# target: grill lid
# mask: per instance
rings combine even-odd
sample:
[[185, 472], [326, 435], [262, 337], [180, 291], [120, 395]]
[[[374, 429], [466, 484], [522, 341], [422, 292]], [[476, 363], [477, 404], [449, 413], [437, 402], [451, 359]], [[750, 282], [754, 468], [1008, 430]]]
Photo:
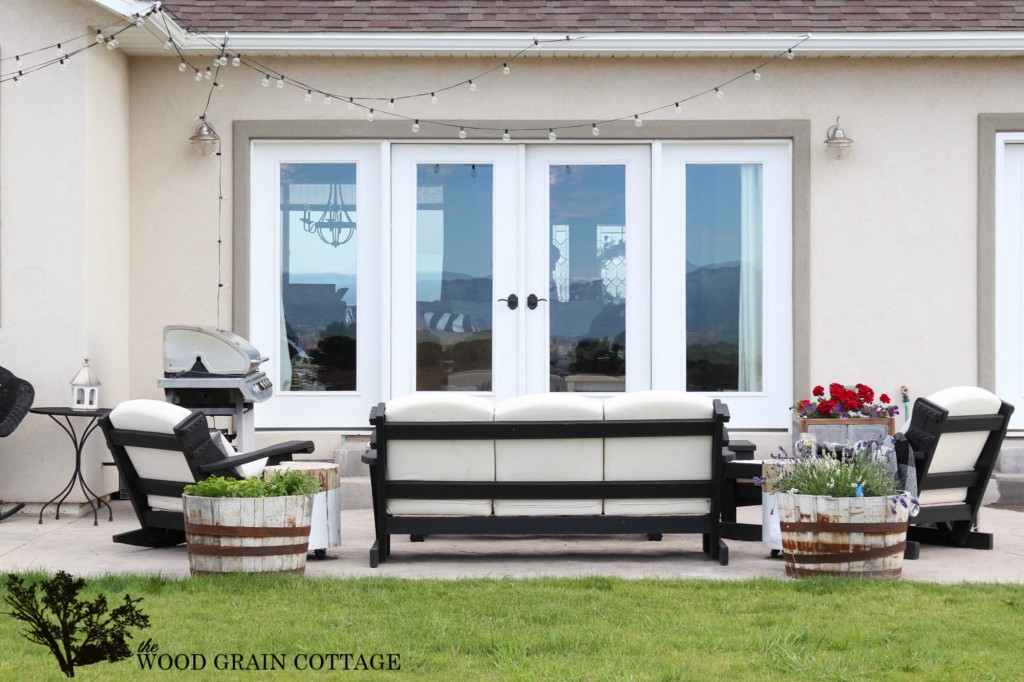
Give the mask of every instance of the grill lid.
[[177, 325], [169, 325], [164, 328], [164, 377], [178, 376], [185, 373], [194, 372], [233, 376], [243, 376], [258, 370], [260, 364], [267, 360], [245, 339], [227, 330], [209, 327]]

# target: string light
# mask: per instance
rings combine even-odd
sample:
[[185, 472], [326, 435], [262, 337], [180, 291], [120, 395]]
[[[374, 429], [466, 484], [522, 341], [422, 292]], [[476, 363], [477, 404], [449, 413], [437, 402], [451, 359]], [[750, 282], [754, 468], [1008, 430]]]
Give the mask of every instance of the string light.
[[276, 87], [279, 89], [283, 89], [285, 85], [285, 81], [283, 76], [279, 76], [278, 81], [277, 79]]
[[549, 141], [554, 141], [558, 138], [553, 128], [549, 128], [548, 137]]
[[724, 92], [720, 87], [715, 87], [714, 91], [715, 91], [716, 95], [719, 99], [723, 98], [725, 93]]
[[394, 111], [395, 106], [394, 97], [393, 99], [392, 97], [388, 103], [387, 107], [389, 111]]
[[503, 76], [504, 75], [509, 75], [511, 70], [508, 64], [504, 62], [502, 69]]
[[511, 137], [508, 129], [505, 129], [503, 134], [502, 137], [502, 141], [505, 142], [509, 142], [511, 139]]
[[14, 83], [17, 88], [21, 88], [23, 83], [23, 74], [20, 70], [17, 77], [16, 75], [13, 79]]
[[269, 75], [265, 74], [264, 74], [262, 79], [261, 82], [262, 87], [268, 87], [270, 84], [270, 80]]
[[328, 105], [327, 106], [331, 105], [332, 101], [332, 97], [328, 94], [324, 94], [324, 105]]
[[166, 51], [170, 51], [173, 47], [173, 41], [169, 39], [168, 40], [164, 42], [163, 49]]
[[367, 121], [372, 122], [375, 120], [374, 110], [371, 107], [368, 112], [366, 117]]
[[419, 121], [417, 118], [413, 123], [411, 127], [412, 132], [415, 133], [419, 133], [420, 131], [420, 126]]
[[178, 72], [182, 72], [186, 71], [187, 67], [187, 63], [185, 61], [181, 61], [178, 66]]
[[681, 103], [679, 102], [675, 102], [674, 107], [676, 115], [677, 114], [681, 114], [682, 110]]
[[756, 81], [760, 81], [762, 77], [761, 73], [756, 69], [752, 70], [753, 78]]
[[469, 90], [475, 92], [477, 89], [477, 85], [471, 78], [468, 82], [468, 84]]
[[467, 137], [467, 132], [464, 127], [460, 127], [458, 135], [459, 139], [466, 139]]
[[599, 136], [600, 134], [600, 130], [596, 123], [592, 123], [591, 134], [594, 136]]
[[203, 75], [199, 69], [195, 69], [195, 80], [200, 83], [203, 79]]
[[308, 103], [312, 101], [312, 93], [311, 89], [307, 89], [306, 93], [304, 96], [304, 100]]
[[59, 59], [60, 69], [63, 71], [67, 69], [68, 65], [68, 60], [64, 58], [60, 58], [62, 59]]
[[141, 28], [144, 26], [145, 22], [145, 18], [138, 14], [136, 14], [135, 25], [136, 27]]
[[66, 54], [62, 47], [62, 46], [59, 42], [56, 47], [57, 55], [58, 59], [66, 58]]
[[214, 87], [219, 90], [222, 90], [224, 87], [225, 86], [221, 83], [215, 81], [214, 83]]
[[639, 114], [634, 114], [634, 123], [636, 127], [642, 127], [644, 121], [640, 118]]
[[22, 70], [24, 66], [22, 61], [20, 57], [16, 55], [15, 60], [15, 68], [20, 71]]
[[204, 78], [208, 80], [212, 78], [212, 72], [210, 67], [206, 67], [204, 74]]
[[347, 107], [349, 110], [354, 110], [355, 107], [354, 102], [354, 98], [350, 97], [349, 98], [349, 99]]
[[240, 55], [236, 54], [234, 58], [232, 60], [232, 66], [237, 67], [241, 66], [241, 60]]
[[431, 92], [431, 98], [430, 100], [431, 104], [437, 104], [438, 100], [436, 93], [432, 92]]
[[112, 36], [107, 42], [107, 47], [110, 51], [114, 49], [120, 44], [116, 36]]
[[794, 59], [795, 56], [793, 52], [792, 48], [791, 48], [787, 50], [787, 59], [790, 60]]
[[97, 29], [96, 36], [96, 41], [97, 43], [101, 43], [105, 42], [105, 39], [101, 31], [102, 30]]

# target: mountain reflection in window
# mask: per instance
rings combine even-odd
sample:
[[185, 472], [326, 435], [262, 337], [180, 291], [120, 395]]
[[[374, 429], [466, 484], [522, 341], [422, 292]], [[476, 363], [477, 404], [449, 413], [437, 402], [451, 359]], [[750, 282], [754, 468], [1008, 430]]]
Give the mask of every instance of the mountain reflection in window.
[[757, 164], [694, 164], [686, 166], [686, 352], [687, 390], [715, 392], [722, 391], [756, 392], [762, 390], [762, 167]]
[[416, 246], [416, 387], [418, 391], [455, 390], [488, 392], [492, 390], [493, 226], [493, 167], [488, 164], [434, 164], [417, 165]]
[[[358, 208], [356, 204], [356, 165], [352, 163], [323, 164], [305, 163], [285, 163], [280, 166], [280, 181], [282, 244], [282, 287], [281, 374], [277, 380], [281, 391], [355, 391], [357, 386], [357, 278]], [[356, 232], [347, 242], [334, 246], [322, 240], [313, 227], [330, 208], [340, 203], [356, 226]]]

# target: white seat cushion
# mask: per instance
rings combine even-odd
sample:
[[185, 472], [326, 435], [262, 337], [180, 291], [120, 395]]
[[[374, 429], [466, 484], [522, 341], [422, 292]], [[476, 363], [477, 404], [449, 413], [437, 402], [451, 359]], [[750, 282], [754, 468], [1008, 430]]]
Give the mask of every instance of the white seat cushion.
[[[495, 472], [497, 481], [601, 481], [603, 477], [602, 438], [522, 440], [500, 439], [495, 442]], [[495, 407], [495, 421], [551, 421], [555, 420], [600, 421], [603, 416], [600, 400], [564, 393], [552, 393], [521, 396], [503, 401]], [[567, 500], [497, 500], [493, 501], [495, 515], [509, 516], [536, 515], [594, 515], [603, 513], [601, 499]]]
[[[990, 432], [984, 431], [946, 434], [940, 436], [928, 473], [943, 473], [972, 471]], [[960, 386], [945, 389], [928, 396], [928, 400], [948, 410], [949, 417], [998, 414], [1002, 400], [987, 390], [973, 386]], [[922, 506], [959, 503], [966, 501], [967, 487], [922, 491], [918, 498]]]
[[[173, 435], [175, 426], [191, 415], [191, 410], [158, 400], [138, 399], [123, 402], [116, 406], [109, 415], [112, 425], [118, 429], [151, 432]], [[126, 452], [140, 478], [193, 483], [194, 478], [182, 452], [138, 447], [125, 447]], [[151, 495], [147, 503], [154, 509], [182, 511], [181, 498]]]
[[[678, 437], [632, 438], [606, 438], [604, 444], [604, 481], [655, 480], [676, 480], [709, 481], [712, 477], [712, 436], [682, 436]], [[668, 419], [706, 419], [714, 416], [714, 403], [710, 397], [679, 391], [643, 391], [618, 395], [604, 401], [604, 420], [619, 420]], [[710, 512], [710, 499], [682, 499], [605, 499], [604, 504], [605, 515], [700, 514]]]
[[[423, 440], [419, 441], [397, 441], [387, 443], [387, 479], [391, 481], [425, 480], [448, 481], [495, 481], [494, 440]], [[386, 419], [390, 422], [493, 422], [494, 407], [487, 399], [455, 392], [414, 393], [391, 401], [386, 404]], [[416, 500], [388, 499], [388, 512], [394, 514], [439, 515], [490, 515], [492, 511], [491, 499], [447, 500]]]

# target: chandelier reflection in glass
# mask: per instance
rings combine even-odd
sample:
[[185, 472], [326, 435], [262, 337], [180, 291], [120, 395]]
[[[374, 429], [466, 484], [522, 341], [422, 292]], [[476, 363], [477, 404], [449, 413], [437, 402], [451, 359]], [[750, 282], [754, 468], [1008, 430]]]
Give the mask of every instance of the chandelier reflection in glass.
[[317, 234], [323, 242], [335, 248], [350, 241], [354, 235], [356, 224], [352, 219], [347, 208], [343, 202], [341, 184], [336, 183], [331, 184], [326, 209], [317, 221], [311, 220], [309, 205], [305, 206], [301, 221], [306, 232]]

